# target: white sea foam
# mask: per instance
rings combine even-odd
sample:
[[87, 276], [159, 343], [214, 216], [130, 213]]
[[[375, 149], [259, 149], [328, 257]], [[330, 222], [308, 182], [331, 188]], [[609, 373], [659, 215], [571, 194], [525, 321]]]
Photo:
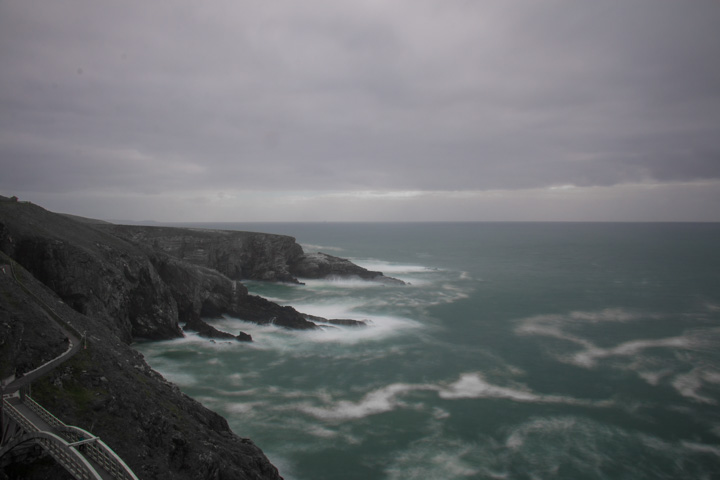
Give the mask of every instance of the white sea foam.
[[236, 415], [244, 415], [251, 414], [252, 410], [263, 405], [263, 402], [245, 402], [247, 403], [239, 402], [232, 403], [228, 403], [223, 406], [225, 410], [231, 414]]
[[354, 344], [362, 342], [382, 340], [394, 336], [398, 335], [405, 331], [420, 328], [420, 323], [411, 320], [400, 318], [400, 317], [360, 315], [359, 318], [366, 319], [368, 322], [366, 326], [357, 327], [337, 325], [329, 325], [329, 328], [311, 331], [307, 334], [309, 339], [316, 342], [326, 342], [350, 344]]
[[480, 373], [467, 373], [462, 375], [458, 380], [450, 384], [445, 388], [439, 390], [439, 397], [446, 399], [473, 398], [505, 398], [523, 402], [536, 402], [541, 401], [542, 397], [527, 391], [520, 390], [494, 385], [486, 381]]
[[666, 369], [658, 371], [637, 370], [637, 374], [650, 385], [655, 386], [659, 385], [662, 380], [672, 374], [672, 369]]
[[481, 398], [493, 398], [506, 399], [518, 402], [535, 403], [557, 403], [573, 405], [603, 407], [611, 406], [613, 402], [609, 400], [601, 401], [594, 401], [564, 396], [538, 394], [533, 392], [524, 385], [519, 385], [514, 388], [496, 385], [487, 381], [481, 373], [473, 372], [462, 374], [458, 380], [438, 390], [439, 396], [444, 399]]
[[[243, 331], [253, 336], [253, 342], [241, 345], [245, 348], [263, 350], [276, 350], [296, 354], [301, 354], [307, 351], [314, 351], [316, 345], [320, 343], [329, 344], [345, 344], [350, 345], [365, 342], [381, 341], [423, 327], [419, 322], [407, 318], [369, 314], [358, 312], [348, 312], [349, 305], [342, 305], [336, 303], [327, 305], [309, 305], [305, 313], [321, 316], [325, 318], [348, 318], [366, 321], [366, 326], [348, 326], [317, 322], [321, 328], [312, 330], [291, 330], [271, 325], [259, 325], [254, 323], [227, 317], [219, 323], [228, 331]], [[305, 308], [301, 306], [297, 309]]]
[[398, 398], [403, 394], [419, 390], [433, 390], [437, 388], [430, 385], [419, 385], [395, 383], [370, 392], [357, 402], [343, 400], [337, 401], [328, 406], [320, 407], [309, 405], [300, 405], [299, 410], [324, 420], [343, 420], [356, 419], [368, 416], [387, 412], [405, 404]]
[[513, 388], [496, 385], [489, 382], [478, 372], [462, 374], [458, 380], [449, 383], [421, 384], [394, 383], [369, 392], [357, 401], [341, 400], [325, 402], [325, 406], [320, 406], [304, 403], [298, 406], [299, 410], [320, 419], [333, 421], [355, 419], [391, 411], [401, 407], [424, 408], [424, 403], [407, 404], [402, 397], [413, 392], [434, 392], [441, 398], [446, 400], [465, 399], [498, 398], [519, 402], [542, 403], [561, 403], [573, 405], [604, 407], [612, 405], [612, 401], [593, 401], [561, 396], [535, 394], [524, 386]]
[[330, 246], [325, 245], [309, 244], [302, 243], [301, 246], [304, 252], [325, 252], [330, 251], [335, 252], [339, 252], [344, 250], [342, 247]]
[[[686, 441], [670, 442], [658, 437], [597, 422], [581, 416], [534, 417], [512, 428], [507, 435], [503, 450], [492, 445], [482, 447], [496, 453], [487, 464], [511, 465], [515, 471], [527, 467], [539, 478], [553, 478], [558, 472], [561, 465], [581, 464], [587, 476], [594, 476], [585, 468], [589, 466], [608, 471], [620, 469], [627, 478], [650, 478], [644, 458], [661, 459], [670, 459], [663, 470], [668, 478], [687, 478], [691, 476], [684, 461], [700, 455], [720, 456], [720, 448], [714, 445]], [[637, 463], [628, 461], [627, 451], [638, 450], [642, 452]]]
[[611, 357], [633, 357], [646, 350], [659, 348], [686, 349], [690, 350], [706, 348], [713, 342], [705, 337], [716, 335], [716, 329], [688, 332], [680, 336], [670, 337], [633, 340], [621, 343], [613, 347], [605, 348], [599, 346], [578, 334], [570, 333], [566, 330], [577, 324], [589, 324], [603, 322], [626, 322], [654, 316], [636, 314], [619, 309], [607, 309], [599, 312], [572, 312], [566, 315], [543, 315], [526, 318], [515, 328], [515, 332], [520, 335], [534, 335], [552, 337], [567, 341], [582, 346], [583, 350], [567, 355], [558, 355], [560, 360], [580, 366], [590, 368], [594, 367], [598, 360]]
[[260, 373], [252, 371], [249, 371], [241, 373], [237, 372], [230, 374], [225, 377], [233, 387], [238, 387], [242, 386], [250, 380], [255, 379], [261, 376]]
[[646, 313], [642, 315], [617, 308], [610, 308], [595, 312], [581, 311], [574, 311], [564, 315], [558, 314], [539, 315], [526, 318], [521, 320], [520, 325], [516, 328], [516, 332], [521, 333], [527, 333], [540, 332], [544, 328], [548, 328], [561, 329], [576, 324], [592, 324], [610, 322], [627, 322], [649, 317]]
[[682, 441], [681, 445], [687, 449], [694, 452], [711, 454], [715, 456], [720, 457], [720, 447], [714, 445], [710, 445], [692, 442]]
[[363, 300], [354, 296], [340, 297], [324, 298], [316, 300], [293, 302], [292, 306], [297, 310], [306, 314], [327, 318], [353, 318], [357, 315], [356, 311], [367, 303]]
[[[150, 343], [143, 343], [141, 350], [146, 357], [155, 357], [162, 361], [158, 356], [166, 356], [171, 353], [178, 353], [182, 354], [203, 356], [209, 353], [214, 352], [234, 349], [239, 344], [234, 340], [214, 340], [199, 336], [196, 332], [186, 331], [184, 337], [156, 342]], [[218, 328], [224, 331], [224, 326], [220, 323]], [[209, 357], [206, 361], [211, 361], [213, 357]]]
[[478, 478], [482, 470], [471, 458], [476, 450], [476, 446], [470, 443], [444, 438], [441, 432], [434, 432], [429, 435], [415, 442], [406, 450], [394, 455], [389, 459], [390, 463], [385, 471], [388, 479], [393, 480], [417, 480], [434, 479], [453, 480], [467, 478]]
[[433, 407], [433, 409], [432, 414], [434, 419], [439, 420], [445, 419], [450, 417], [451, 415], [448, 411], [439, 407]]
[[345, 289], [350, 289], [354, 290], [359, 289], [386, 288], [386, 285], [381, 283], [362, 279], [359, 277], [347, 277], [331, 276], [320, 279], [315, 279], [299, 278], [300, 281], [304, 283], [306, 288], [317, 290], [323, 289], [330, 292]]
[[536, 418], [513, 429], [506, 439], [505, 444], [510, 449], [517, 450], [524, 446], [527, 437], [536, 434], [545, 434], [548, 432], [566, 432], [577, 428], [577, 420], [573, 417], [545, 417], [541, 418]]
[[[639, 339], [622, 342], [612, 347], [600, 347], [576, 334], [567, 333], [566, 329], [576, 320], [595, 322], [602, 321], [629, 321], [635, 319], [635, 315], [616, 310], [606, 310], [597, 313], [575, 312], [567, 316], [557, 315], [536, 316], [526, 319], [515, 329], [516, 333], [523, 335], [537, 335], [562, 339], [580, 346], [580, 350], [570, 354], [555, 354], [560, 361], [586, 368], [594, 368], [601, 360], [612, 359], [611, 367], [632, 371], [649, 384], [655, 386], [667, 383], [682, 396], [699, 403], [715, 405], [719, 402], [706, 390], [711, 385], [720, 384], [720, 372], [698, 359], [695, 352], [714, 351], [718, 344], [720, 329], [716, 328], [692, 330], [677, 336], [659, 338]], [[674, 350], [673, 360], [669, 360], [660, 355], [653, 354], [654, 350]]]
[[450, 276], [455, 282], [458, 278], [455, 272], [450, 272], [443, 269], [429, 266], [410, 264], [401, 264], [381, 261], [379, 260], [367, 260], [355, 259], [353, 262], [372, 271], [379, 271], [386, 275], [406, 282], [405, 290], [409, 287], [420, 287], [432, 285], [442, 281]]
[[718, 402], [711, 397], [699, 393], [699, 390], [703, 387], [705, 383], [711, 383], [715, 384], [720, 383], [720, 373], [704, 368], [695, 368], [688, 372], [676, 376], [670, 384], [683, 396], [689, 398], [701, 403], [705, 403], [714, 405]]
[[458, 451], [438, 451], [437, 447], [426, 446], [418, 451], [404, 454], [409, 458], [401, 458], [396, 460], [397, 466], [389, 467], [386, 471], [390, 480], [425, 480], [429, 478], [444, 479], [476, 478], [480, 471], [478, 467], [462, 459], [469, 452], [468, 448]]
[[430, 273], [442, 271], [442, 270], [438, 268], [421, 265], [395, 263], [374, 259], [351, 259], [355, 264], [372, 271], [380, 271], [387, 275], [400, 274], [406, 273], [404, 274]]
[[612, 348], [601, 348], [593, 346], [588, 342], [586, 350], [575, 354], [571, 358], [571, 363], [585, 367], [593, 367], [599, 359], [610, 357], [623, 356], [632, 356], [644, 350], [654, 348], [691, 348], [693, 342], [687, 337], [681, 336], [679, 337], [674, 337], [655, 339], [644, 339], [631, 341], [622, 343]]

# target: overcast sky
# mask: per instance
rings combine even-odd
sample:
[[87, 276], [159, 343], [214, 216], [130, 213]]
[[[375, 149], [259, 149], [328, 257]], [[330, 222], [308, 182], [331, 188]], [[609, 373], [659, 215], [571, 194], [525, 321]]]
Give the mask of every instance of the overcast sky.
[[720, 0], [373, 0], [141, 1], [1, 0], [0, 5], [0, 194], [32, 201], [52, 210], [108, 219], [178, 221], [529, 220], [720, 221]]

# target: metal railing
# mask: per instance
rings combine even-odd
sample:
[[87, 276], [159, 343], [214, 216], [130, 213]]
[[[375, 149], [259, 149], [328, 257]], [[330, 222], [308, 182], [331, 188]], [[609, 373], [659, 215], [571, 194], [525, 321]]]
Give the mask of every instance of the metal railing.
[[14, 405], [10, 402], [8, 398], [2, 398], [3, 406], [3, 413], [9, 417], [13, 420], [26, 432], [35, 432], [40, 430], [35, 426], [33, 422], [28, 419], [17, 410]]
[[50, 432], [37, 431], [27, 433], [15, 438], [12, 443], [3, 447], [2, 452], [5, 453], [11, 450], [20, 444], [32, 442], [38, 444], [47, 452], [65, 469], [77, 479], [82, 480], [103, 480], [102, 476], [81, 453], [71, 447], [60, 437]]
[[58, 429], [66, 425], [45, 409], [30, 397], [31, 396], [26, 395], [22, 403], [26, 405], [29, 409], [35, 413], [44, 421], [53, 428]]
[[113, 478], [124, 480], [138, 480], [132, 471], [118, 455], [99, 438], [81, 428], [67, 425], [52, 414], [30, 397], [26, 396], [24, 402], [31, 410], [39, 416], [52, 427], [58, 430], [62, 436], [72, 448], [77, 447], [81, 447], [84, 455], [96, 462], [104, 469], [111, 474]]
[[36, 442], [40, 444], [52, 457], [77, 479], [84, 480], [102, 480], [102, 476], [79, 451], [72, 447], [62, 438], [54, 434], [47, 432], [36, 432], [33, 434]]

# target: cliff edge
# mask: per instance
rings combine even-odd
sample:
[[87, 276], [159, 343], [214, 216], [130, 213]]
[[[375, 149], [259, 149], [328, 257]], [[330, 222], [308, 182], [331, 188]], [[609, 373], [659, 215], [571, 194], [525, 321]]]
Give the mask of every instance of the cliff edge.
[[[32, 384], [31, 395], [63, 422], [84, 428], [105, 441], [141, 479], [258, 479], [278, 480], [282, 478], [276, 469], [254, 443], [233, 433], [224, 419], [184, 394], [147, 365], [142, 356], [119, 338], [115, 330], [92, 318], [77, 312], [22, 267], [15, 266], [22, 284], [77, 330], [87, 332], [85, 347], [73, 358]], [[31, 295], [27, 294], [12, 278], [9, 266], [10, 258], [0, 251], [0, 375], [4, 378], [34, 369], [66, 349], [65, 336]], [[21, 479], [72, 478], [58, 465], [45, 459], [37, 452], [18, 462], [8, 463], [8, 459], [3, 459], [0, 478]]]
[[[23, 284], [79, 331], [87, 332], [87, 349], [32, 385], [34, 397], [58, 417], [98, 435], [118, 453], [141, 479], [281, 479], [277, 470], [251, 440], [234, 435], [224, 419], [185, 395], [146, 364], [141, 355], [129, 346], [133, 341], [167, 339], [183, 336], [183, 326], [206, 335], [250, 340], [249, 335], [216, 331], [202, 319], [227, 314], [249, 321], [299, 329], [318, 328], [312, 317], [248, 293], [242, 279], [299, 282], [298, 278], [319, 278], [325, 276], [353, 276], [373, 281], [398, 281], [364, 269], [344, 259], [321, 254], [305, 254], [292, 237], [259, 233], [177, 228], [124, 226], [50, 212], [36, 205], [0, 196], [0, 378], [24, 374], [65, 349], [64, 337], [30, 295], [24, 292], [10, 275], [8, 265], [14, 260]], [[63, 478], [52, 463], [14, 464], [0, 471], [0, 478]], [[359, 325], [363, 322], [345, 319], [333, 321]]]

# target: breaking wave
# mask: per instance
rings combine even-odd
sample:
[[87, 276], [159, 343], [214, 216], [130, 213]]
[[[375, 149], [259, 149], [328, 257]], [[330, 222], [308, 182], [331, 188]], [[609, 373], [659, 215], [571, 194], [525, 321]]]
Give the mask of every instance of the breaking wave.
[[561, 396], [537, 394], [524, 386], [507, 387], [493, 384], [487, 381], [480, 372], [469, 372], [461, 375], [458, 380], [448, 383], [434, 383], [420, 384], [394, 383], [366, 393], [359, 401], [325, 399], [324, 405], [302, 404], [296, 407], [301, 411], [323, 420], [332, 421], [351, 420], [388, 412], [400, 408], [424, 408], [423, 403], [405, 401], [405, 397], [416, 392], [433, 392], [441, 399], [447, 400], [466, 399], [501, 399], [524, 403], [551, 403], [581, 406], [604, 407], [611, 406], [613, 401], [594, 401]]
[[[555, 346], [547, 348], [548, 353], [561, 362], [588, 369], [596, 368], [604, 361], [603, 365], [612, 368], [631, 371], [652, 386], [666, 385], [672, 387], [681, 396], [699, 403], [718, 404], [711, 394], [702, 392], [709, 389], [716, 393], [720, 384], [720, 371], [712, 364], [703, 360], [703, 354], [714, 351], [720, 344], [720, 328], [691, 329], [679, 335], [656, 338], [638, 338], [619, 342], [611, 346], [598, 346], [596, 341], [583, 327], [604, 323], [614, 323], [639, 322], [659, 319], [659, 315], [634, 313], [618, 309], [608, 309], [598, 312], [573, 312], [566, 315], [543, 315], [526, 318], [514, 329], [517, 335], [531, 335], [558, 339], [576, 347], [573, 351]], [[630, 332], [636, 335], [637, 328]]]
[[429, 273], [442, 271], [442, 269], [420, 265], [404, 264], [389, 262], [373, 259], [352, 259], [353, 262], [362, 267], [372, 271], [380, 271], [387, 275], [391, 275], [407, 273], [417, 274], [418, 273]]

